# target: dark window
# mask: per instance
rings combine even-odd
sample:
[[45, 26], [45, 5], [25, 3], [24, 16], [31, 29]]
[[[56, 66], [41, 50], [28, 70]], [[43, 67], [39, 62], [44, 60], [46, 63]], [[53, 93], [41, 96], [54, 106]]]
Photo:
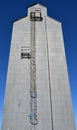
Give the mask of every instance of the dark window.
[[21, 59], [25, 58], [30, 59], [31, 58], [30, 53], [27, 53], [21, 52]]
[[30, 49], [27, 47], [22, 47], [21, 50], [21, 59], [25, 58], [30, 59], [31, 57], [30, 53]]
[[41, 16], [41, 12], [37, 11], [38, 12], [31, 12], [30, 15], [30, 20], [33, 21], [42, 21], [43, 19]]

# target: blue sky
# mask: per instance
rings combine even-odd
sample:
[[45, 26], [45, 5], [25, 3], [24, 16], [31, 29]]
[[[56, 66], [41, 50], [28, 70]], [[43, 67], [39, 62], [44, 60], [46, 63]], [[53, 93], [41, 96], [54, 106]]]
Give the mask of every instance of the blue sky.
[[56, 19], [57, 20], [62, 22], [62, 26], [63, 30], [64, 42], [66, 55], [68, 70], [69, 77], [71, 92], [73, 105], [74, 111], [74, 113], [76, 125], [77, 128], [77, 35], [77, 0], [40, 0], [10, 0], [4, 1], [6, 0], [0, 0], [0, 127], [1, 125], [2, 115], [4, 100], [5, 87], [6, 83], [6, 79], [8, 63], [9, 53], [11, 37], [12, 32], [13, 22], [14, 20], [19, 19], [25, 16], [26, 16], [27, 12], [27, 7], [33, 4], [38, 3], [42, 4], [46, 6], [47, 6], [48, 10], [48, 15], [51, 17]]

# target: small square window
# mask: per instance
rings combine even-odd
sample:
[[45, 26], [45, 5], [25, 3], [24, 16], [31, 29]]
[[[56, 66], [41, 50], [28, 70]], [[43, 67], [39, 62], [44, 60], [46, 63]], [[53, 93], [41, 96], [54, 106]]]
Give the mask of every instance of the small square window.
[[30, 53], [21, 53], [21, 59], [25, 58], [30, 59], [31, 58]]
[[21, 59], [26, 58], [26, 59], [30, 59], [31, 57], [29, 50], [30, 51], [29, 49], [24, 47], [24, 48], [21, 49]]
[[31, 12], [30, 15], [30, 20], [33, 21], [42, 21], [43, 19], [41, 16], [41, 12], [39, 11], [35, 11], [37, 12]]
[[34, 18], [35, 16], [35, 12], [31, 12], [30, 16], [31, 14], [31, 18]]
[[36, 12], [35, 15], [35, 17], [41, 17], [41, 13], [40, 12]]

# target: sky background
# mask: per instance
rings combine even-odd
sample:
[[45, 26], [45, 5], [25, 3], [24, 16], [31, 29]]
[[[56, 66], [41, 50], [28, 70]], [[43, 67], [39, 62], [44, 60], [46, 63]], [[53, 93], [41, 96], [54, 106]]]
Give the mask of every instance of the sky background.
[[8, 64], [9, 53], [10, 47], [11, 38], [13, 25], [13, 21], [17, 19], [19, 19], [27, 15], [27, 7], [34, 4], [39, 3], [47, 7], [48, 9], [48, 15], [53, 18], [54, 18], [59, 21], [62, 22], [62, 26], [64, 39], [64, 43], [66, 55], [68, 71], [70, 84], [72, 99], [74, 111], [75, 120], [76, 124], [76, 129], [77, 127], [77, 0], [0, 0], [0, 125], [1, 127], [2, 116], [4, 100], [5, 87], [6, 83], [6, 79]]

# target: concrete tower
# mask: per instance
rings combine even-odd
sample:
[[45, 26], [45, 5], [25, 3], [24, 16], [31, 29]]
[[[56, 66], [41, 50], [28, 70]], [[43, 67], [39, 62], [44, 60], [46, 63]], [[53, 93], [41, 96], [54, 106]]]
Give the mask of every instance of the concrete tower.
[[15, 22], [14, 21], [12, 37], [10, 53], [8, 70], [5, 96], [4, 109], [3, 116], [2, 129], [0, 130], [75, 130], [75, 126], [73, 112], [70, 92], [68, 76], [67, 69], [65, 54], [64, 47], [63, 38], [62, 34], [61, 23], [47, 16], [47, 8], [39, 4], [37, 4], [33, 6], [28, 8], [28, 16], [19, 20]]

